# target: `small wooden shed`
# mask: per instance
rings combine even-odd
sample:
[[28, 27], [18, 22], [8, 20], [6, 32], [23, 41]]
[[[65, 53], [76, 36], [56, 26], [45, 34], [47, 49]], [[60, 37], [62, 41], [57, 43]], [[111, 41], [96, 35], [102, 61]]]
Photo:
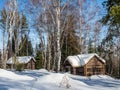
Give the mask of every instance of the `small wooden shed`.
[[[35, 69], [35, 65], [36, 61], [34, 57], [30, 56], [19, 56], [21, 57], [16, 57], [17, 62], [20, 64], [24, 64], [24, 69], [31, 69], [31, 70]], [[9, 68], [13, 67], [11, 66], [15, 64], [14, 60], [15, 62], [14, 57], [12, 57], [8, 59], [7, 64], [9, 67]]]
[[105, 73], [105, 60], [99, 56], [95, 53], [91, 53], [93, 54], [84, 54], [73, 56], [68, 56], [65, 61], [64, 63], [64, 67], [66, 72], [70, 71], [70, 73], [77, 75], [89, 76], [92, 75], [104, 75]]

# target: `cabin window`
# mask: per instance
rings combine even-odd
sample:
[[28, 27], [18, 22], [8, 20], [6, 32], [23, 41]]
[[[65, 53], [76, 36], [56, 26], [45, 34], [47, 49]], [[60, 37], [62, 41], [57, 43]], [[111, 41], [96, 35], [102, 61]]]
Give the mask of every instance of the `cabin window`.
[[97, 74], [101, 74], [101, 68], [95, 68], [94, 72], [92, 73]]
[[93, 71], [92, 68], [87, 68], [87, 72], [92, 72]]
[[76, 74], [79, 75], [84, 75], [84, 68], [82, 67], [78, 67], [80, 68], [76, 68]]
[[89, 72], [90, 74], [90, 72], [94, 74], [101, 74], [102, 69], [101, 68], [97, 68], [93, 67], [95, 68], [87, 68], [87, 72]]
[[96, 72], [101, 72], [101, 68], [96, 68]]

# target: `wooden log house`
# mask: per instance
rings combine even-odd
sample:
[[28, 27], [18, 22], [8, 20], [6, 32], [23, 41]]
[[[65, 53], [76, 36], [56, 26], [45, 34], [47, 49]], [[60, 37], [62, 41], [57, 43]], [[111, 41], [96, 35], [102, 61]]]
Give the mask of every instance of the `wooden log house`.
[[105, 60], [99, 56], [95, 53], [91, 53], [93, 54], [84, 54], [73, 56], [68, 56], [65, 61], [64, 63], [64, 67], [66, 72], [68, 71], [72, 74], [79, 75], [87, 76], [94, 75], [104, 75], [105, 73]]
[[[19, 56], [21, 57], [16, 57], [16, 59], [19, 65], [20, 64], [24, 64], [24, 69], [31, 69], [31, 70], [35, 69], [35, 65], [36, 61], [34, 57], [30, 56]], [[14, 60], [15, 62], [14, 57], [10, 57], [12, 58], [9, 58], [7, 62], [7, 66], [10, 68], [13, 67], [11, 66], [15, 64]]]

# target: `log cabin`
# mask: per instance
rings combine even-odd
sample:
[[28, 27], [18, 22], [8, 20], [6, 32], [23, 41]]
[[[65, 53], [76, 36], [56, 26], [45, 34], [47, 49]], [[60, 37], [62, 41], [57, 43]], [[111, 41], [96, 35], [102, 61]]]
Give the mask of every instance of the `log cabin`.
[[64, 64], [65, 71], [68, 72], [68, 70], [71, 74], [78, 75], [86, 76], [97, 75], [104, 75], [105, 73], [105, 60], [99, 56], [95, 53], [91, 53], [93, 54], [84, 54], [73, 56], [68, 56], [65, 61]]
[[[24, 69], [28, 69], [32, 70], [35, 69], [35, 65], [36, 61], [34, 57], [30, 56], [19, 56], [21, 57], [16, 57], [17, 64], [23, 64], [24, 65]], [[15, 61], [14, 57], [10, 57], [12, 58], [9, 58], [7, 62], [7, 66], [10, 68], [12, 68], [12, 65], [15, 65]]]

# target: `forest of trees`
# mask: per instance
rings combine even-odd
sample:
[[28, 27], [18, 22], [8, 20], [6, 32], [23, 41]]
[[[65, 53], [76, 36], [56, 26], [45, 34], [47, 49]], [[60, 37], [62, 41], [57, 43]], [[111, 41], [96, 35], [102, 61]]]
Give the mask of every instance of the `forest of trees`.
[[[2, 43], [1, 43], [3, 47], [1, 51], [0, 52], [0, 68], [6, 69], [6, 63], [8, 59], [8, 58], [12, 57], [23, 56], [32, 56], [36, 57], [37, 62], [36, 65], [36, 69], [45, 68], [49, 71], [54, 69], [57, 73], [58, 72], [63, 70], [63, 63], [67, 56], [88, 53], [96, 53], [106, 60], [106, 74], [110, 75], [114, 77], [120, 77], [120, 27], [119, 29], [120, 21], [120, 1], [118, 0], [107, 0], [102, 3], [103, 5], [104, 11], [106, 11], [106, 14], [101, 16], [103, 18], [99, 18], [102, 11], [101, 7], [97, 4], [96, 0], [25, 0], [21, 1], [17, 0], [4, 0], [6, 1], [4, 6], [1, 10], [0, 15], [0, 31], [2, 34]], [[101, 33], [103, 29], [103, 25], [107, 29], [107, 33], [104, 37]], [[30, 39], [32, 38], [40, 43], [35, 43]], [[35, 33], [34, 38], [31, 34]]]

